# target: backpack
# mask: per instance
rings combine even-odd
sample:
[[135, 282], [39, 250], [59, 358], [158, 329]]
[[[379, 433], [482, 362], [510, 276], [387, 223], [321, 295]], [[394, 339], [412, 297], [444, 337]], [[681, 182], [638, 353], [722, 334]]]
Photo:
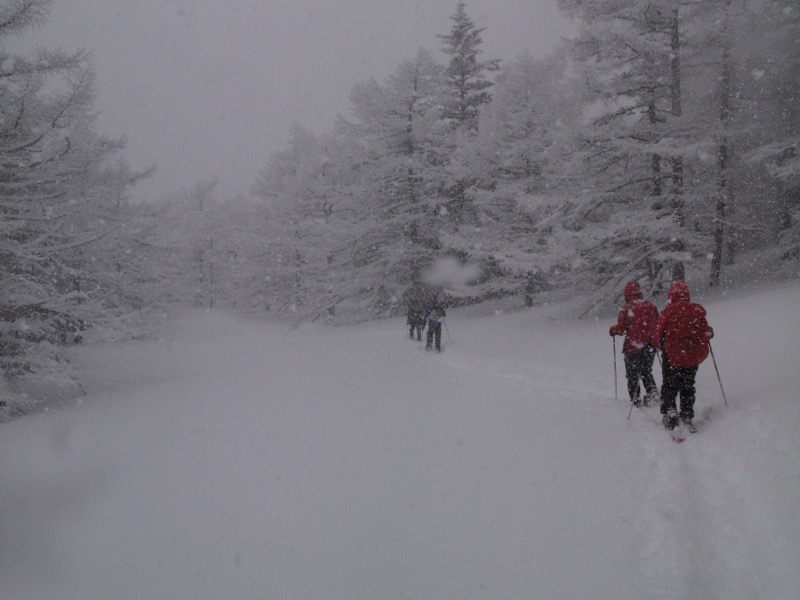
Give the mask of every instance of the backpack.
[[444, 317], [446, 313], [442, 308], [437, 306], [433, 306], [430, 310], [429, 319], [434, 322], [438, 322]]
[[658, 312], [655, 306], [651, 303], [643, 300], [632, 302], [627, 308], [628, 325], [626, 334], [627, 338], [626, 346], [628, 351], [636, 353], [640, 352], [650, 344], [658, 319]]
[[705, 308], [696, 303], [680, 303], [670, 310], [670, 318], [666, 344], [666, 350], [673, 365], [680, 366], [696, 366], [705, 360], [709, 353], [710, 327], [707, 321]]

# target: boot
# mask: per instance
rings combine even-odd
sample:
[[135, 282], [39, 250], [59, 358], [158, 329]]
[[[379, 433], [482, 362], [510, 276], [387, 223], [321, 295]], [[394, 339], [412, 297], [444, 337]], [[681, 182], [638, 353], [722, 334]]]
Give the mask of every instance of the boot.
[[673, 430], [678, 424], [679, 420], [677, 412], [673, 409], [671, 409], [663, 416], [662, 421], [663, 425], [669, 430]]

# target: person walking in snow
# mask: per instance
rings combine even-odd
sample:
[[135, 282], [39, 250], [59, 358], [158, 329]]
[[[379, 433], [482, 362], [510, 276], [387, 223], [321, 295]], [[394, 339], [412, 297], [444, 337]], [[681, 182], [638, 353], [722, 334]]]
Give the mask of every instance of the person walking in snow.
[[426, 350], [431, 350], [435, 344], [435, 349], [441, 353], [441, 333], [443, 320], [446, 315], [446, 311], [438, 299], [438, 296], [434, 295], [427, 307], [425, 313], [425, 319], [427, 322], [427, 331]]
[[416, 341], [421, 341], [422, 331], [424, 329], [426, 320], [425, 311], [425, 290], [420, 286], [414, 286], [408, 291], [407, 298], [407, 324], [409, 328], [410, 336], [412, 339], [416, 336]]
[[[661, 410], [664, 426], [671, 430], [678, 425], [679, 420], [693, 429], [695, 395], [695, 379], [699, 366], [709, 355], [709, 343], [714, 334], [706, 319], [706, 310], [699, 304], [691, 302], [689, 287], [685, 282], [680, 280], [672, 283], [668, 293], [669, 303], [661, 313], [653, 335], [652, 344], [663, 351], [663, 379], [661, 391]], [[680, 413], [675, 402], [680, 394]]]
[[407, 317], [407, 324], [409, 327], [409, 332], [412, 339], [416, 336], [416, 340], [420, 341], [422, 336], [422, 332], [425, 326], [424, 308], [418, 307], [413, 307], [409, 306]]
[[[637, 407], [643, 402], [647, 405], [658, 397], [658, 390], [652, 372], [652, 368], [656, 351], [651, 342], [659, 316], [658, 311], [654, 304], [644, 299], [639, 283], [633, 279], [627, 283], [624, 289], [625, 306], [619, 312], [617, 323], [610, 327], [609, 334], [613, 336], [625, 336], [622, 352], [624, 356], [625, 371], [630, 399]], [[644, 387], [646, 395], [642, 401], [640, 394], [640, 379]]]

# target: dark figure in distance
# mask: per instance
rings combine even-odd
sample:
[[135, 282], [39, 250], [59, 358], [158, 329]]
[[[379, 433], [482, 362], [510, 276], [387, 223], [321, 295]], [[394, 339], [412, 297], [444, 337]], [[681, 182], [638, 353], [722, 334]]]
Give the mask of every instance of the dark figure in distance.
[[417, 285], [408, 290], [406, 295], [407, 313], [407, 324], [409, 328], [409, 334], [412, 339], [416, 336], [416, 340], [420, 342], [422, 335], [422, 330], [424, 329], [426, 320], [425, 311], [425, 289]]
[[437, 296], [434, 296], [425, 311], [425, 317], [428, 326], [427, 335], [426, 350], [431, 350], [435, 343], [435, 349], [441, 353], [441, 333], [443, 320], [446, 315], [446, 311], [439, 301]]

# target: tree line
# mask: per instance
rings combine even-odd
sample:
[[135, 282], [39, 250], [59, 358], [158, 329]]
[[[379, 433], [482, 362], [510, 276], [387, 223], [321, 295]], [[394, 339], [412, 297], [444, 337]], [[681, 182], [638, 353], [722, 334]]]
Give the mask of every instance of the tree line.
[[578, 24], [578, 34], [544, 59], [524, 54], [504, 63], [483, 59], [481, 32], [459, 1], [448, 33], [439, 36], [441, 55], [422, 49], [413, 58], [402, 61], [383, 83], [370, 79], [352, 86], [350, 118], [340, 118], [329, 134], [317, 136], [297, 126], [286, 149], [271, 156], [252, 190], [265, 203], [265, 232], [274, 243], [269, 286], [263, 292], [279, 308], [304, 306], [303, 317], [314, 318], [341, 307], [366, 317], [386, 313], [392, 299], [419, 279], [433, 260], [444, 255], [481, 266], [483, 275], [466, 288], [453, 293], [468, 302], [533, 289], [562, 288], [587, 294], [587, 311], [631, 278], [638, 278], [654, 293], [660, 293], [667, 281], [682, 277], [702, 278], [715, 287], [743, 249], [769, 245], [777, 262], [797, 258], [798, 156], [800, 65], [800, 9], [785, 0], [637, 1], [559, 0], [559, 7]]

